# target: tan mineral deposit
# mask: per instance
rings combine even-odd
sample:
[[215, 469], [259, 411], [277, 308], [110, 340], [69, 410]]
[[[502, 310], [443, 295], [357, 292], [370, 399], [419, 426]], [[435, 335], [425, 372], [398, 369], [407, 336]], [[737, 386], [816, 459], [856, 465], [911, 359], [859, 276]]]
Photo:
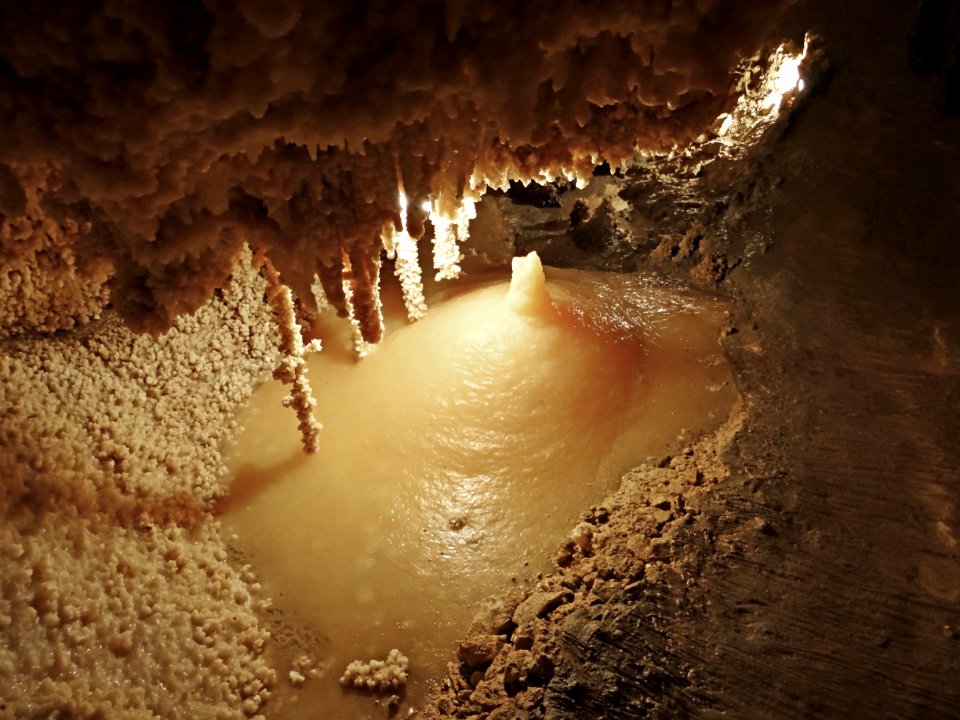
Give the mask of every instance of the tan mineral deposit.
[[960, 311], [958, 301], [960, 202], [960, 10], [956, 1], [923, 0], [910, 6], [777, 0], [334, 3], [278, 2], [56, 3], [6, 3], [0, 18], [0, 719], [634, 720], [640, 718], [956, 718], [960, 701]]

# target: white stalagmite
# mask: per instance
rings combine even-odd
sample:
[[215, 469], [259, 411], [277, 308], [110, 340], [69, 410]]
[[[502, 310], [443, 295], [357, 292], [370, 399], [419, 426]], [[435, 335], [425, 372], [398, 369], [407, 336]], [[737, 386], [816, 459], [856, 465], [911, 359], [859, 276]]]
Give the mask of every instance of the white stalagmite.
[[544, 270], [538, 255], [534, 250], [524, 257], [515, 257], [512, 261], [512, 273], [510, 285], [506, 298], [507, 306], [514, 312], [519, 315], [531, 316], [543, 314], [551, 306], [551, 298], [546, 287]]

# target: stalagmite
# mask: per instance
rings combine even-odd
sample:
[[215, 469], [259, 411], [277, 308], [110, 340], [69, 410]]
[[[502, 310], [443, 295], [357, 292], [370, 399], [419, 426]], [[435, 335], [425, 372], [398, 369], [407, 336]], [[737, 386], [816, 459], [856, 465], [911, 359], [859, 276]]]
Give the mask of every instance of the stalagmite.
[[546, 287], [546, 279], [540, 259], [536, 252], [531, 252], [526, 257], [513, 259], [511, 281], [506, 300], [508, 307], [519, 315], [527, 315], [531, 316], [544, 313], [550, 305], [550, 297]]

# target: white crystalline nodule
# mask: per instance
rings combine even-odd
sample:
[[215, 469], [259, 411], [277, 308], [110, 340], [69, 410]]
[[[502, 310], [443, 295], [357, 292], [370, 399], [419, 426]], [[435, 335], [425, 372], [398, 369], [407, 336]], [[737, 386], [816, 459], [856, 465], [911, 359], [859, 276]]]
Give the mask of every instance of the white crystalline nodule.
[[380, 692], [399, 689], [406, 684], [409, 661], [398, 649], [392, 649], [384, 660], [354, 661], [349, 664], [340, 679], [341, 686], [351, 686], [361, 689]]

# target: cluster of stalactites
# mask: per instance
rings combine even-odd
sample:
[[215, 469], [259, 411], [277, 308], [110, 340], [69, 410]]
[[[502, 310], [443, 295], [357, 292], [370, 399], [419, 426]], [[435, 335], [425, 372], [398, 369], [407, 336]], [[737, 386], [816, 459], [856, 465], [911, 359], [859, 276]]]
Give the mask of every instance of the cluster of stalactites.
[[[463, 256], [459, 246], [468, 239], [470, 222], [476, 215], [476, 205], [486, 188], [506, 189], [511, 181], [549, 183], [561, 178], [581, 189], [599, 161], [622, 171], [638, 148], [632, 143], [613, 144], [604, 152], [505, 152], [489, 154], [470, 164], [438, 164], [420, 175], [396, 173], [392, 186], [388, 172], [367, 172], [360, 194], [354, 177], [347, 173], [340, 188], [353, 188], [348, 197], [364, 196], [362, 229], [349, 236], [340, 231], [335, 253], [330, 253], [331, 244], [321, 239], [293, 253], [283, 242], [272, 248], [281, 260], [296, 260], [285, 272], [293, 288], [308, 288], [298, 296], [300, 316], [309, 326], [321, 306], [331, 306], [339, 316], [349, 319], [357, 357], [363, 357], [384, 332], [379, 287], [383, 258], [393, 262], [410, 322], [420, 319], [427, 310], [420, 255], [421, 241], [431, 241], [436, 281], [458, 277]], [[741, 94], [731, 115], [722, 115], [715, 121], [717, 142], [723, 143], [731, 127], [744, 125], [748, 132], [776, 119], [783, 97], [794, 97], [805, 89], [800, 69], [808, 50], [806, 42], [802, 52], [783, 44], [775, 50], [754, 86], [737, 88]], [[317, 438], [302, 416], [300, 425], [308, 451]], [[299, 413], [312, 410], [312, 399], [292, 401]], [[269, 287], [281, 281], [267, 261]], [[363, 237], [376, 222], [379, 226], [368, 243]], [[292, 352], [291, 367], [299, 367], [301, 353]], [[285, 319], [280, 327], [297, 327]], [[360, 217], [356, 205], [351, 210], [355, 219]], [[297, 398], [300, 387], [295, 382], [293, 397]], [[280, 350], [287, 356], [291, 351], [283, 346], [285, 335]], [[305, 249], [310, 260], [302, 262]], [[407, 185], [414, 186], [408, 197]]]
[[[318, 274], [333, 305], [347, 313], [347, 298], [342, 288], [343, 253], [378, 255], [392, 220], [402, 258], [410, 258], [410, 239], [422, 239], [425, 220], [432, 218], [435, 272], [442, 277], [455, 276], [471, 206], [487, 186], [588, 176], [597, 161], [615, 164], [637, 148], [661, 151], [699, 137], [730, 104], [731, 74], [740, 57], [754, 53], [787, 0], [684, 0], [501, 2], [308, 3], [286, 0], [276, 3], [14, 3], [0, 23], [0, 65], [5, 69], [0, 107], [0, 211], [24, 228], [23, 213], [35, 228], [45, 220], [17, 202], [19, 178], [4, 168], [57, 164], [57, 179], [44, 186], [42, 212], [75, 222], [93, 265], [112, 268], [110, 302], [134, 330], [158, 333], [170, 328], [177, 316], [195, 311], [226, 283], [244, 243], [264, 249], [306, 316], [317, 311], [309, 289]], [[405, 221], [399, 217], [398, 183], [410, 201]], [[410, 262], [402, 260], [408, 286], [417, 285]], [[412, 315], [422, 312], [416, 291], [410, 291]], [[0, 256], [9, 248], [0, 232]]]
[[[275, 244], [267, 243], [267, 254], [272, 254], [283, 278], [297, 299], [301, 323], [309, 330], [322, 306], [332, 307], [340, 317], [350, 319], [356, 352], [361, 357], [382, 337], [383, 323], [379, 291], [380, 271], [383, 260], [391, 261], [402, 290], [407, 316], [411, 322], [420, 319], [427, 310], [421, 263], [421, 243], [432, 244], [432, 265], [436, 281], [458, 278], [463, 257], [460, 246], [469, 239], [470, 221], [476, 217], [476, 204], [487, 189], [506, 189], [511, 181], [549, 183], [561, 178], [582, 188], [598, 162], [602, 160], [623, 166], [636, 148], [630, 145], [601, 158], [596, 152], [575, 156], [565, 153], [552, 155], [528, 153], [521, 157], [513, 153], [495, 153], [477, 162], [452, 166], [439, 165], [432, 173], [412, 176], [413, 192], [409, 195], [402, 180], [393, 187], [368, 172], [363, 179], [366, 195], [361, 209], [365, 216], [348, 235], [342, 223], [334, 233], [322, 233], [310, 243], [287, 238]], [[370, 226], [381, 223], [369, 241]], [[331, 251], [330, 235], [340, 238]], [[357, 207], [351, 210], [357, 218]]]

